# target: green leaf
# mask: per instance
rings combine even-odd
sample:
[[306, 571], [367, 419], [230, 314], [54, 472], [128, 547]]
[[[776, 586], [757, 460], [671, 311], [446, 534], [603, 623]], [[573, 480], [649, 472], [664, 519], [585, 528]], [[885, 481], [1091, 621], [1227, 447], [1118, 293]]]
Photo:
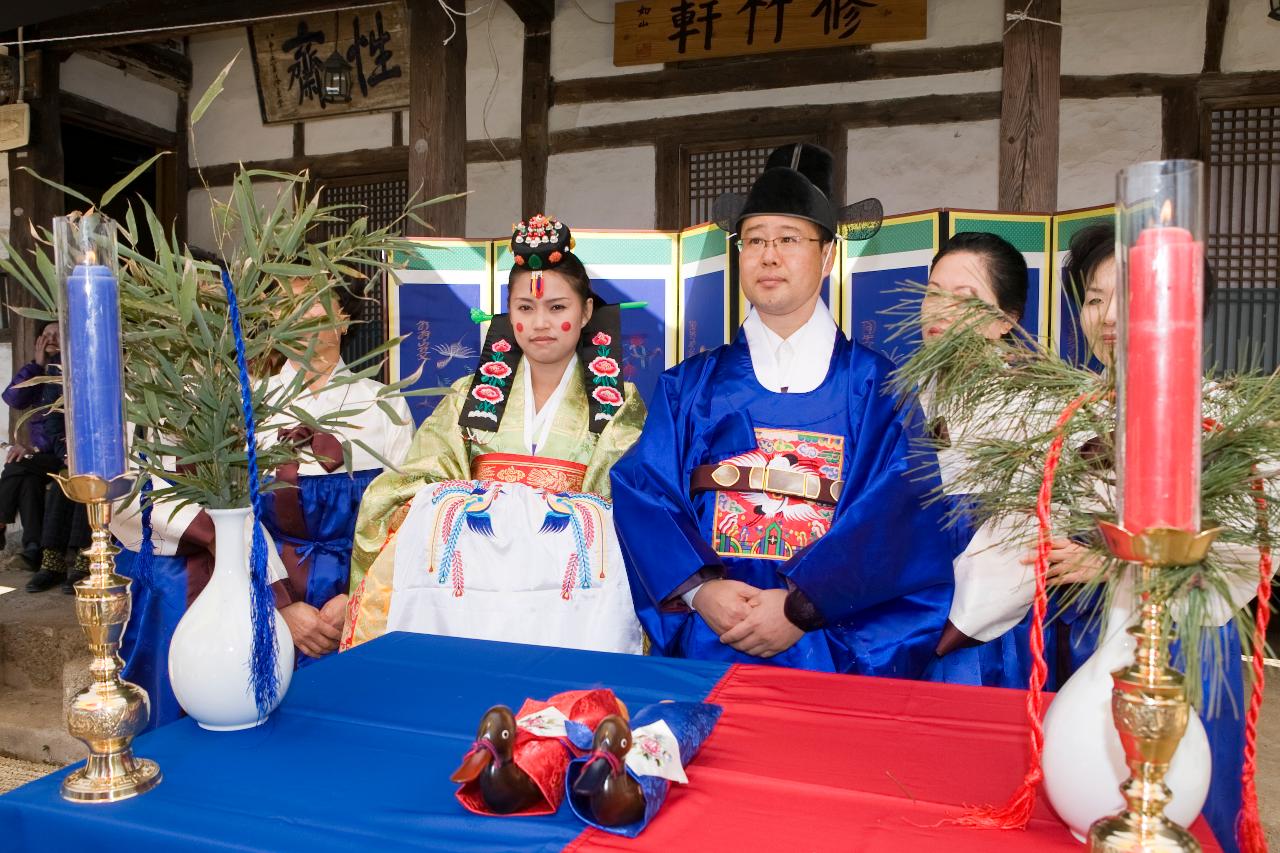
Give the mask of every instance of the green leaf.
[[172, 152], [163, 151], [154, 155], [138, 166], [127, 175], [107, 190], [99, 201], [98, 207], [103, 208], [143, 173], [149, 169], [159, 158]]
[[225, 78], [240, 55], [239, 50], [235, 55], [219, 73], [202, 95], [191, 112], [189, 122], [192, 127], [201, 119], [211, 103], [223, 90]]
[[26, 166], [21, 166], [19, 169], [28, 173], [38, 180], [53, 188], [82, 201], [92, 209], [94, 203], [88, 198], [82, 194], [63, 185], [48, 179]]

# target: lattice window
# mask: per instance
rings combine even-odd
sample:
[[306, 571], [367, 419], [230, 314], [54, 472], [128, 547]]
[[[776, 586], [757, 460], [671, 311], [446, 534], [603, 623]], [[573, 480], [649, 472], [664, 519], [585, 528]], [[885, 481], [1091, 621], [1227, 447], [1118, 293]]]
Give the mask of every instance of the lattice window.
[[1223, 368], [1259, 367], [1273, 371], [1280, 363], [1280, 232], [1280, 97], [1272, 103], [1220, 107], [1209, 111], [1209, 237], [1207, 251], [1219, 283], [1209, 331], [1213, 361]]
[[[343, 219], [352, 220], [367, 215], [370, 228], [386, 227], [401, 215], [407, 203], [407, 177], [388, 176], [381, 178], [353, 180], [325, 186], [321, 201], [323, 205], [339, 205], [350, 204], [360, 206], [338, 213]], [[371, 278], [365, 291], [366, 299], [360, 301], [355, 320], [343, 342], [343, 358], [350, 362], [370, 352], [386, 340], [385, 317], [385, 287], [380, 278]], [[327, 223], [319, 226], [324, 236], [331, 236], [342, 228], [338, 223]]]
[[778, 144], [773, 144], [762, 147], [747, 147], [687, 153], [686, 161], [688, 197], [686, 226], [709, 221], [712, 217], [712, 206], [720, 195], [727, 192], [747, 193], [753, 183], [763, 171], [769, 154]]

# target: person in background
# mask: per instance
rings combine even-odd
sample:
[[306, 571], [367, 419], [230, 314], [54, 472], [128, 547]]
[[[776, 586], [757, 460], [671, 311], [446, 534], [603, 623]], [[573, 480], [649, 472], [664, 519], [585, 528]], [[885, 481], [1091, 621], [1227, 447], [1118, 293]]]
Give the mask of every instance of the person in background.
[[[1021, 560], [1032, 532], [1029, 520], [988, 519], [978, 524], [966, 506], [966, 496], [952, 492], [951, 484], [965, 460], [963, 449], [966, 442], [994, 438], [1008, 438], [1018, 433], [1024, 412], [989, 412], [967, 424], [945, 424], [930, 411], [931, 384], [920, 395], [938, 445], [939, 465], [949, 505], [948, 527], [960, 555], [955, 558], [956, 591], [945, 630], [924, 677], [929, 680], [974, 685], [1026, 688], [1031, 669], [1030, 629], [1034, 574]], [[921, 307], [921, 327], [924, 346], [941, 337], [957, 322], [972, 322], [980, 336], [992, 341], [1015, 336], [1027, 302], [1028, 270], [1021, 252], [996, 235], [973, 232], [956, 234], [945, 242], [933, 260], [928, 285]], [[974, 299], [990, 307], [989, 320], [974, 313]]]
[[[1215, 641], [1222, 653], [1223, 673], [1214, 673], [1209, 665], [1202, 666], [1202, 692], [1206, 705], [1200, 712], [1209, 738], [1212, 757], [1212, 776], [1204, 814], [1224, 852], [1237, 852], [1235, 827], [1242, 800], [1241, 784], [1246, 698], [1239, 650], [1241, 645], [1233, 614], [1251, 602], [1258, 584], [1258, 553], [1255, 549], [1217, 541], [1212, 547], [1216, 560], [1240, 567], [1236, 577], [1230, 583], [1230, 599], [1214, 610], [1220, 625]], [[1087, 354], [1087, 365], [1096, 370], [1113, 369], [1118, 331], [1114, 226], [1109, 223], [1083, 228], [1071, 241], [1065, 280], [1069, 297], [1075, 306]], [[1053, 540], [1047, 580], [1058, 601], [1057, 659], [1059, 680], [1064, 680], [1087, 660], [1099, 643], [1099, 595], [1072, 589], [1073, 585], [1087, 583], [1105, 568], [1104, 560], [1084, 543], [1070, 537]], [[1206, 264], [1204, 280], [1204, 305], [1210, 306], [1216, 280]], [[1204, 382], [1204, 413], [1211, 418], [1213, 410], [1213, 382]], [[1034, 553], [1028, 553], [1023, 560], [1029, 566], [1034, 563]], [[1212, 656], [1206, 647], [1202, 656], [1206, 661]]]
[[[4, 402], [17, 411], [35, 411], [27, 420], [27, 444], [12, 444], [6, 455], [6, 464], [0, 475], [0, 523], [6, 525], [20, 517], [23, 529], [23, 549], [20, 558], [26, 567], [37, 571], [25, 588], [34, 594], [61, 585], [65, 593], [74, 593], [74, 583], [87, 575], [87, 558], [77, 554], [74, 567], [68, 572], [66, 561], [68, 549], [82, 549], [89, 544], [89, 529], [85, 507], [68, 499], [57, 486], [50, 487], [51, 476], [65, 468], [67, 449], [64, 412], [52, 409], [61, 398], [60, 331], [56, 321], [46, 324], [35, 342], [33, 359], [17, 371], [3, 395]], [[42, 378], [58, 381], [35, 382], [25, 387], [20, 386]]]
[[[275, 541], [288, 576], [273, 584], [277, 605], [292, 634], [300, 667], [337, 649], [345, 619], [356, 521], [364, 491], [389, 465], [393, 471], [404, 462], [416, 429], [408, 405], [402, 396], [379, 401], [383, 385], [370, 378], [347, 381], [350, 372], [341, 355], [341, 345], [355, 311], [357, 297], [345, 285], [332, 289], [328, 307], [318, 298], [302, 318], [325, 320], [326, 311], [333, 311], [330, 325], [315, 332], [306, 355], [288, 360], [271, 379], [273, 388], [287, 387], [301, 376], [308, 390], [293, 405], [317, 421], [337, 415], [344, 426], [320, 430], [295, 421], [275, 423], [264, 437], [306, 448], [302, 461], [278, 468], [275, 475], [282, 486], [268, 492], [263, 522]], [[291, 285], [301, 294], [313, 283], [296, 278]], [[345, 380], [334, 385], [335, 376]]]

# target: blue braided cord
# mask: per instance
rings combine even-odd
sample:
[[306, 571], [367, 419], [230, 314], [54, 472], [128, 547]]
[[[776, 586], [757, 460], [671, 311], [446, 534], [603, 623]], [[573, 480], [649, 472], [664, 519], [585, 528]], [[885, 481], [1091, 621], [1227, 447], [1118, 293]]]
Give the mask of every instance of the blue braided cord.
[[259, 520], [263, 515], [256, 447], [256, 434], [249, 377], [239, 308], [233, 284], [227, 270], [223, 269], [221, 275], [228, 301], [229, 319], [235, 338], [236, 356], [239, 372], [243, 415], [246, 429], [247, 463], [253, 523], [251, 554], [251, 608], [253, 639], [251, 667], [251, 685], [260, 718], [265, 718], [275, 703], [279, 690], [274, 613], [274, 600], [267, 577], [267, 553], [264, 533]]
[[586, 544], [583, 528], [579, 514], [582, 510], [575, 507], [571, 517], [571, 524], [578, 561], [579, 575], [579, 589], [591, 589], [591, 573], [590, 556]]
[[151, 588], [153, 584], [153, 568], [155, 552], [153, 538], [152, 515], [153, 510], [151, 477], [144, 473], [140, 497], [142, 533], [142, 538], [134, 568], [134, 578], [142, 588]]

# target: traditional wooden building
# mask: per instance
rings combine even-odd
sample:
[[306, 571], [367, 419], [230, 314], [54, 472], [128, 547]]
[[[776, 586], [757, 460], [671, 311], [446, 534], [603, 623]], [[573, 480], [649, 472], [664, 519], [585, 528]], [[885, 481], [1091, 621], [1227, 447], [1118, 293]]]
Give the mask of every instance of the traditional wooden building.
[[[1135, 161], [1174, 156], [1205, 158], [1213, 173], [1211, 257], [1222, 279], [1225, 305], [1249, 305], [1248, 318], [1275, 317], [1280, 241], [1280, 132], [1280, 27], [1267, 0], [892, 0], [855, 4], [833, 0], [716, 5], [615, 3], [603, 0], [473, 0], [453, 10], [446, 0], [353, 3], [349, 0], [212, 0], [180, 4], [159, 0], [53, 0], [0, 12], [0, 36], [11, 58], [0, 78], [0, 101], [16, 102], [19, 76], [30, 108], [30, 143], [0, 154], [0, 229], [22, 246], [32, 223], [45, 223], [65, 207], [62, 198], [19, 167], [87, 188], [157, 150], [173, 150], [143, 192], [197, 246], [210, 242], [207, 194], [226, 186], [239, 163], [283, 170], [310, 169], [333, 199], [362, 202], [385, 216], [419, 188], [426, 197], [469, 190], [469, 196], [434, 207], [429, 215], [437, 235], [500, 236], [522, 215], [544, 208], [581, 227], [677, 228], [707, 219], [711, 199], [751, 181], [771, 145], [797, 139], [820, 141], [838, 156], [838, 191], [850, 199], [876, 194], [890, 213], [937, 207], [1052, 211], [1108, 202], [1118, 168]], [[347, 64], [350, 103], [327, 102], [317, 92], [325, 61], [334, 55]], [[194, 101], [233, 58], [223, 91], [189, 140], [188, 117]], [[712, 41], [746, 16], [759, 31], [753, 53]], [[30, 350], [30, 332], [13, 330], [17, 359]], [[1260, 325], [1256, 345], [1280, 346]], [[853, 44], [898, 32], [907, 40]], [[649, 26], [661, 35], [637, 48]], [[666, 61], [640, 65], [646, 53]]]

